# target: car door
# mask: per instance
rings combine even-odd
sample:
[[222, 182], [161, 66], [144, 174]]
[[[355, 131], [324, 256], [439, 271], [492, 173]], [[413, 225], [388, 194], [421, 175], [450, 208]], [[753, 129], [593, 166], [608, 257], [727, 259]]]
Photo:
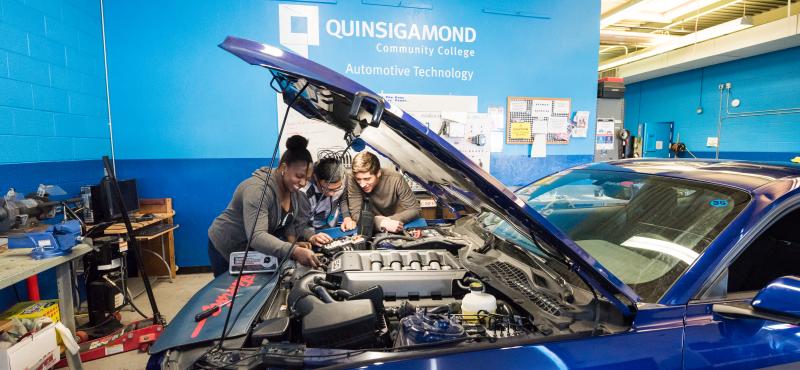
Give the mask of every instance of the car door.
[[687, 307], [685, 323], [686, 327], [684, 369], [753, 369], [757, 368], [788, 369], [800, 368], [800, 327], [771, 320], [727, 317], [713, 311], [713, 304], [750, 303], [756, 292], [778, 277], [789, 275], [800, 275], [800, 233], [795, 232], [800, 216], [800, 207], [780, 216], [749, 243], [725, 270], [716, 278], [708, 291], [715, 291], [720, 293], [705, 293], [703, 298], [690, 301]]
[[768, 320], [725, 317], [712, 311], [712, 304], [717, 303], [749, 302], [752, 297], [741, 296], [733, 299], [705, 302], [693, 302], [688, 305], [686, 316], [686, 334], [684, 364], [684, 369], [753, 369], [760, 368], [793, 369], [800, 368], [800, 327]]

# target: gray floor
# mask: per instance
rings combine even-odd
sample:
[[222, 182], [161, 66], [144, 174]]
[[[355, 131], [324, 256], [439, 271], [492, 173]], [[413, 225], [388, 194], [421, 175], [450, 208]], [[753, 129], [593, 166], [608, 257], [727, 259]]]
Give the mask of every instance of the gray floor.
[[[154, 286], [154, 291], [158, 308], [168, 321], [173, 318], [188, 300], [201, 288], [213, 279], [211, 272], [206, 274], [178, 275], [175, 281], [171, 284], [168, 280], [160, 279]], [[145, 369], [148, 358], [148, 354], [136, 351], [131, 351], [85, 363], [83, 367], [88, 370], [97, 370], [118, 369], [122, 370]], [[147, 295], [143, 294], [134, 299], [135, 304], [146, 314], [151, 313]], [[137, 313], [124, 310], [122, 314], [124, 324], [141, 319]]]

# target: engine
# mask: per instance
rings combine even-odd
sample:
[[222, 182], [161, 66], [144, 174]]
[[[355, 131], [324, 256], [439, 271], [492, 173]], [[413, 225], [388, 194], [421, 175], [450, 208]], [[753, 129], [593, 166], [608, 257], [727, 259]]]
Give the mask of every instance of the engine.
[[[262, 316], [262, 322], [255, 327], [250, 338], [252, 345], [257, 346], [267, 342], [291, 342], [304, 344], [309, 347], [351, 349], [408, 347], [424, 343], [458, 343], [485, 338], [495, 339], [530, 334], [535, 330], [533, 319], [505, 301], [485, 292], [486, 286], [476, 279], [459, 259], [457, 251], [470, 243], [448, 229], [430, 228], [412, 231], [404, 235], [377, 235], [368, 242], [359, 236], [341, 238], [316, 250], [324, 265], [324, 269], [310, 269], [299, 266], [284, 276], [281, 289]], [[470, 295], [491, 301], [486, 310], [468, 309]], [[470, 292], [469, 283], [480, 285], [480, 291]]]
[[452, 254], [442, 250], [419, 250], [403, 251], [385, 250], [383, 251], [360, 251], [344, 252], [330, 262], [327, 279], [332, 282], [349, 291], [360, 291], [377, 285], [381, 287], [385, 296], [389, 299], [404, 298], [414, 299], [452, 297], [453, 293], [453, 282], [463, 279], [467, 271]]

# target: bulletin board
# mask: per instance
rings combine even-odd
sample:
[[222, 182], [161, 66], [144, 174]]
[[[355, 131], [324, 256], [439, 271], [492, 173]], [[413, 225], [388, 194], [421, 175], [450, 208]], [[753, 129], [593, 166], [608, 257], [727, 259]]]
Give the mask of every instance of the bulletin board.
[[570, 139], [570, 132], [572, 128], [570, 124], [571, 104], [571, 98], [516, 97], [507, 97], [506, 144], [533, 144], [536, 135], [546, 135], [548, 144], [568, 144]]

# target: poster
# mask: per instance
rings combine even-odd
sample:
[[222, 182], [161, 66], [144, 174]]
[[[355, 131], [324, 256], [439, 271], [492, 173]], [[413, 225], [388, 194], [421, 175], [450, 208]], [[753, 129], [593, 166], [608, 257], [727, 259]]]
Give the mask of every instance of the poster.
[[504, 107], [500, 106], [488, 106], [488, 113], [492, 122], [492, 131], [503, 131], [505, 128], [505, 111]]
[[614, 120], [597, 120], [596, 141], [596, 150], [614, 150]]
[[590, 112], [588, 111], [577, 111], [573, 120], [574, 124], [574, 128], [572, 132], [572, 137], [587, 137], [588, 125], [589, 118]]
[[548, 120], [547, 143], [550, 144], [568, 144], [570, 139], [569, 121], [567, 117], [561, 116], [553, 116]]

